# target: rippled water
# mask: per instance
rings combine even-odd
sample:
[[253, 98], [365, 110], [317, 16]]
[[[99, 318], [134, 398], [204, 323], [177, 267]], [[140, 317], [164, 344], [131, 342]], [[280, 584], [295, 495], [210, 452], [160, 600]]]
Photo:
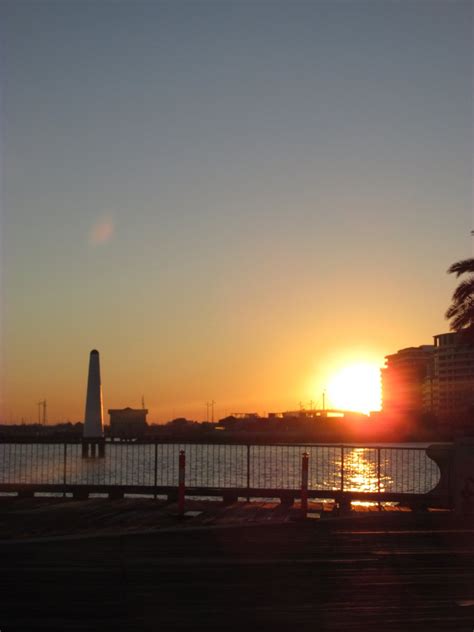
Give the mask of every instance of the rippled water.
[[439, 479], [439, 468], [426, 456], [424, 448], [387, 446], [371, 447], [301, 445], [297, 446], [261, 446], [201, 444], [121, 444], [107, 444], [105, 459], [82, 459], [80, 444], [0, 444], [0, 484], [11, 483], [87, 484], [151, 486], [176, 486], [178, 482], [178, 457], [180, 449], [186, 453], [186, 486], [191, 487], [211, 487], [267, 489], [298, 489], [301, 485], [301, 464], [303, 451], [309, 455], [309, 490], [379, 491], [413, 493], [424, 493], [434, 488]]

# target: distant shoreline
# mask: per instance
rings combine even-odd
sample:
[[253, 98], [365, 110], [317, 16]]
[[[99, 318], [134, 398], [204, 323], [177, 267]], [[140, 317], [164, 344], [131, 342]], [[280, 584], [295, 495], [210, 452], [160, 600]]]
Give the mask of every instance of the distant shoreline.
[[[156, 433], [133, 439], [119, 439], [106, 436], [106, 442], [125, 443], [181, 443], [210, 444], [303, 444], [375, 444], [423, 443], [452, 442], [455, 438], [454, 433], [407, 433], [401, 434], [373, 432], [333, 433], [328, 432], [294, 433], [287, 432], [283, 433], [265, 432], [226, 431], [220, 433], [208, 432]], [[0, 442], [35, 443], [81, 443], [83, 434], [73, 433], [51, 432], [26, 432], [4, 431], [0, 431]]]

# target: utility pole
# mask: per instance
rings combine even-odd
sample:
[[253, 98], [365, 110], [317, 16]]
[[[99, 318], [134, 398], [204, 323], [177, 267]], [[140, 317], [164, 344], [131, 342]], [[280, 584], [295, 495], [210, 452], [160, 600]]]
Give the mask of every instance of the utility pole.
[[46, 425], [47, 423], [47, 403], [46, 399], [37, 403], [38, 407], [38, 424], [41, 425]]
[[215, 402], [213, 399], [210, 403], [211, 407], [211, 423], [214, 423], [214, 408]]

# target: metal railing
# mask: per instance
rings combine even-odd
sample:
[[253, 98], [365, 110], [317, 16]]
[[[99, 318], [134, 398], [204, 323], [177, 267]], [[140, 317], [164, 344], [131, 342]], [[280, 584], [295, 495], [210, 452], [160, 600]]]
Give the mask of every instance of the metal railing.
[[301, 459], [303, 452], [308, 454], [308, 489], [314, 497], [314, 492], [357, 492], [361, 494], [426, 494], [437, 485], [440, 475], [437, 465], [426, 455], [425, 448], [413, 447], [294, 444], [254, 445], [242, 444], [135, 443], [107, 443], [105, 458], [81, 459], [81, 445], [76, 443], [0, 443], [0, 492], [12, 486], [30, 485], [55, 486], [90, 486], [107, 488], [115, 486], [141, 488], [148, 492], [178, 486], [178, 456], [181, 449], [186, 453], [186, 469], [185, 480], [187, 489], [254, 490], [298, 490], [301, 486]]

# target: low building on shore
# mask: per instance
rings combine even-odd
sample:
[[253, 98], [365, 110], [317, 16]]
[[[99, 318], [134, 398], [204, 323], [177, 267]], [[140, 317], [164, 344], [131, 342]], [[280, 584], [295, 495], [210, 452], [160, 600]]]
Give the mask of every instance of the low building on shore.
[[128, 440], [139, 439], [144, 437], [148, 428], [146, 417], [148, 413], [148, 409], [133, 409], [129, 407], [122, 409], [109, 409], [108, 412], [110, 416], [110, 437], [113, 439], [117, 438], [121, 440]]

